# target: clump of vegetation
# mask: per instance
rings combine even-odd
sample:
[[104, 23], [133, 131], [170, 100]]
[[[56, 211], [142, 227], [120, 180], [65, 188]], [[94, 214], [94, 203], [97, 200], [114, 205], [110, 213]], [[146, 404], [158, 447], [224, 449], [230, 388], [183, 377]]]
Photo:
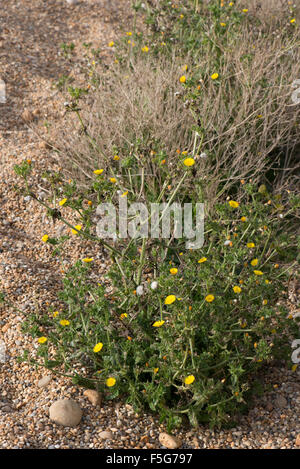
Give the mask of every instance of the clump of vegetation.
[[[294, 156], [299, 140], [299, 107], [291, 105], [291, 87], [299, 60], [299, 32], [294, 11], [283, 10], [272, 22], [268, 13], [244, 8], [233, 2], [185, 2], [183, 6], [162, 2], [147, 2], [146, 28], [126, 32], [121, 40], [109, 43], [116, 58], [104, 74], [93, 60], [87, 72], [88, 83], [85, 89], [70, 87], [66, 108], [69, 112], [59, 140], [53, 146], [64, 170], [50, 176], [52, 194], [48, 201], [40, 201], [33, 190], [28, 161], [15, 169], [25, 182], [25, 192], [43, 204], [51, 216], [65, 222], [71, 228], [69, 237], [55, 238], [46, 232], [42, 241], [49, 244], [63, 257], [65, 238], [82, 237], [94, 243], [89, 256], [76, 262], [63, 279], [64, 289], [58, 295], [65, 308], [45, 314], [37, 313], [28, 318], [24, 326], [39, 342], [38, 357], [44, 366], [66, 372], [77, 383], [103, 391], [110, 400], [122, 395], [138, 410], [145, 408], [159, 413], [170, 427], [180, 424], [185, 414], [194, 426], [201, 422], [223, 425], [248, 404], [256, 371], [276, 358], [291, 359], [290, 340], [298, 331], [296, 322], [280, 302], [288, 278], [293, 272], [299, 239], [293, 227], [300, 201], [293, 190], [296, 178]], [[117, 229], [114, 239], [101, 239], [93, 221], [98, 204], [110, 201], [115, 207], [123, 197], [130, 204], [138, 202], [150, 209], [151, 203], [181, 204], [205, 203], [204, 245], [196, 249], [186, 249], [187, 235], [151, 238], [143, 236], [139, 213], [131, 214], [137, 235], [126, 239]], [[112, 261], [105, 283], [100, 284], [91, 277], [100, 244], [105, 247]], [[66, 207], [72, 210], [72, 221], [65, 215]]]

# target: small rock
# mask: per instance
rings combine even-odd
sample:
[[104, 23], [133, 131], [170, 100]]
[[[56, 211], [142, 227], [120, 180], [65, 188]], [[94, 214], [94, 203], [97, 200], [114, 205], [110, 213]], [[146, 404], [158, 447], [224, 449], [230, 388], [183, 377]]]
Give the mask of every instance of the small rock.
[[2, 407], [1, 410], [3, 412], [8, 413], [12, 412], [12, 408], [10, 406], [6, 405]]
[[111, 440], [113, 437], [111, 432], [109, 431], [102, 431], [99, 433], [99, 437], [102, 439], [106, 439]]
[[10, 325], [11, 324], [7, 323], [1, 328], [3, 329], [1, 329], [3, 333], [6, 333], [10, 327]]
[[179, 448], [182, 444], [181, 440], [173, 436], [163, 432], [159, 434], [159, 442], [164, 446], [169, 449], [175, 449]]
[[50, 407], [49, 410], [50, 421], [51, 420], [58, 424], [65, 426], [73, 427], [79, 424], [82, 417], [82, 411], [79, 406], [74, 400], [70, 399], [63, 399], [55, 401]]
[[283, 408], [286, 407], [287, 403], [287, 401], [283, 396], [279, 395], [280, 396], [277, 396], [274, 402], [275, 407], [279, 408]]
[[48, 149], [52, 148], [50, 144], [49, 144], [45, 141], [41, 141], [39, 144], [39, 148], [42, 149]]
[[47, 386], [50, 382], [52, 378], [51, 377], [50, 375], [47, 375], [43, 377], [38, 381], [38, 387], [42, 388]]
[[27, 123], [32, 122], [34, 119], [34, 115], [27, 109], [25, 109], [22, 114], [21, 116], [23, 120]]
[[300, 446], [300, 434], [298, 434], [296, 438], [295, 444], [296, 446]]
[[273, 406], [271, 402], [267, 402], [266, 406], [266, 410], [270, 412], [272, 411], [274, 407]]
[[100, 406], [102, 401], [102, 397], [100, 393], [94, 390], [88, 389], [84, 391], [83, 395], [88, 398], [92, 405], [96, 406]]

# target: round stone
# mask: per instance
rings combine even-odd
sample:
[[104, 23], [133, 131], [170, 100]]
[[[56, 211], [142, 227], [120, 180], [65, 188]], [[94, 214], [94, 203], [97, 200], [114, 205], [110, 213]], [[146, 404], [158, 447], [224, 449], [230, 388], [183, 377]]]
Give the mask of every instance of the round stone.
[[37, 385], [42, 388], [47, 386], [50, 382], [51, 380], [51, 376], [49, 375], [47, 375], [43, 377], [39, 380]]
[[163, 432], [159, 434], [159, 442], [164, 446], [169, 449], [175, 449], [179, 448], [182, 444], [181, 440], [178, 438], [168, 434], [164, 432]]
[[50, 420], [51, 420], [58, 424], [65, 426], [73, 427], [79, 424], [82, 417], [82, 411], [79, 406], [74, 400], [70, 399], [62, 399], [58, 400], [51, 405], [49, 411]]

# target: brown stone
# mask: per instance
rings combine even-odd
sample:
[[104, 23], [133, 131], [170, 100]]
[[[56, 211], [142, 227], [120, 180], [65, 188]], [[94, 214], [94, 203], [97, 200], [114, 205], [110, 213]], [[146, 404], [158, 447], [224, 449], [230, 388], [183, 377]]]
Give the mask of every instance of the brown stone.
[[10, 328], [10, 325], [11, 324], [7, 323], [1, 328], [3, 329], [1, 329], [3, 333], [6, 333], [9, 328]]
[[88, 398], [92, 405], [97, 406], [101, 406], [102, 398], [101, 394], [94, 390], [88, 389], [84, 391], [83, 395]]
[[39, 144], [39, 148], [42, 149], [50, 149], [52, 148], [50, 144], [49, 144], [45, 141], [41, 141]]
[[169, 449], [175, 449], [179, 448], [182, 444], [181, 440], [178, 438], [174, 436], [168, 434], [164, 432], [163, 432], [159, 434], [159, 442], [164, 446]]
[[25, 109], [22, 114], [21, 116], [23, 120], [27, 123], [32, 122], [34, 119], [34, 115], [27, 109]]
[[102, 431], [99, 433], [99, 437], [102, 439], [106, 439], [111, 440], [113, 437], [112, 433], [109, 431]]
[[79, 424], [82, 416], [82, 412], [78, 404], [74, 400], [70, 399], [63, 399], [57, 401], [52, 404], [49, 410], [50, 420], [51, 420], [60, 425], [73, 427]]

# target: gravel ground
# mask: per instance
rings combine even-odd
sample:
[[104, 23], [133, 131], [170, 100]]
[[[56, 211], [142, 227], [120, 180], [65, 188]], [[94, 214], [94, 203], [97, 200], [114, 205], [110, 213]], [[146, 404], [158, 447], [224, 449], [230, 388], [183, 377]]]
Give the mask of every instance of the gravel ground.
[[[63, 229], [59, 222], [53, 224], [33, 201], [17, 195], [14, 188], [16, 180], [12, 167], [26, 158], [31, 159], [34, 167], [33, 177], [46, 168], [56, 168], [45, 146], [20, 118], [25, 108], [32, 112], [41, 134], [45, 131], [44, 121], [53, 122], [53, 129], [63, 116], [62, 99], [52, 85], [58, 77], [71, 72], [70, 66], [58, 54], [60, 44], [74, 42], [79, 57], [83, 42], [93, 42], [94, 47], [101, 47], [101, 57], [105, 61], [111, 56], [107, 43], [114, 38], [120, 25], [130, 21], [129, 0], [109, 1], [83, 0], [74, 6], [68, 6], [66, 0], [10, 0], [0, 14], [0, 77], [7, 83], [7, 104], [0, 104], [0, 287], [19, 308], [18, 312], [10, 308], [0, 308], [0, 448], [162, 448], [158, 435], [165, 430], [157, 418], [147, 414], [136, 416], [130, 406], [117, 402], [93, 406], [84, 394], [84, 390], [74, 386], [66, 378], [53, 375], [47, 370], [39, 369], [17, 361], [17, 357], [27, 348], [34, 351], [36, 345], [30, 337], [21, 334], [20, 325], [25, 316], [35, 310], [47, 310], [50, 305], [59, 308], [55, 294], [61, 283], [61, 267], [51, 255], [51, 249], [40, 240], [46, 231], [51, 237]], [[266, 369], [260, 380], [270, 388], [265, 397], [257, 397], [255, 405], [247, 416], [242, 417], [234, 429], [213, 432], [205, 427], [194, 430], [188, 427], [173, 433], [182, 440], [182, 448], [300, 448], [300, 370], [293, 372], [277, 365]], [[80, 424], [74, 428], [60, 426], [49, 420], [49, 407], [56, 399], [73, 398], [84, 412]], [[69, 247], [69, 261], [89, 255], [89, 245], [76, 240]], [[106, 263], [104, 253], [99, 252], [95, 264], [100, 279], [105, 277]], [[42, 387], [37, 384], [44, 376], [49, 376], [48, 384]], [[1, 347], [6, 347], [6, 360], [1, 362]]]

